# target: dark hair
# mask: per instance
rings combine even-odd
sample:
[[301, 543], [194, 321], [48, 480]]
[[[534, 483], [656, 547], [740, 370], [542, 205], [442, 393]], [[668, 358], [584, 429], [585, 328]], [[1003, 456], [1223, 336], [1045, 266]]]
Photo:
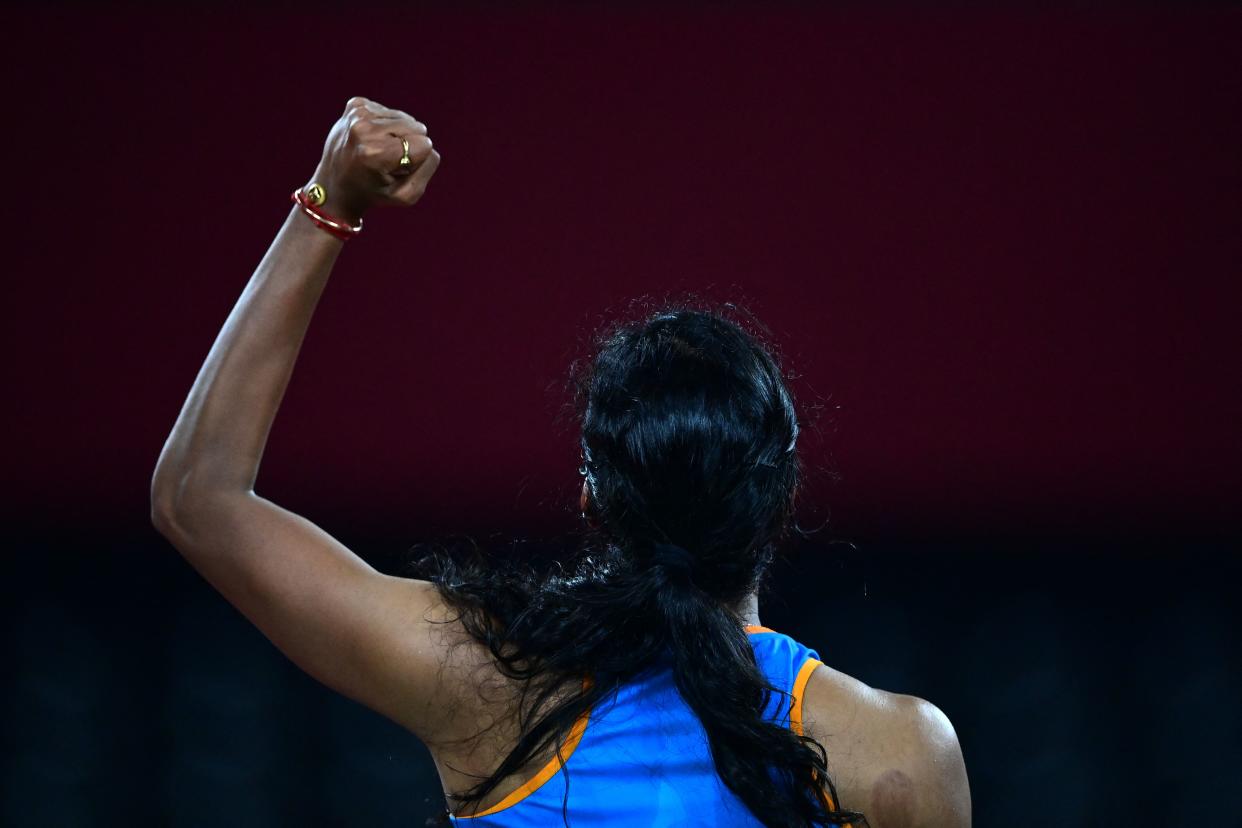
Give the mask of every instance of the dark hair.
[[860, 814], [827, 807], [824, 791], [837, 803], [822, 745], [764, 717], [776, 689], [763, 677], [735, 605], [760, 586], [778, 543], [788, 530], [802, 467], [796, 449], [799, 426], [794, 403], [773, 355], [758, 336], [733, 319], [737, 306], [704, 309], [681, 303], [611, 327], [595, 338], [592, 358], [576, 364], [571, 376], [581, 428], [582, 468], [590, 496], [581, 546], [571, 560], [545, 570], [477, 555], [464, 559], [439, 552], [423, 558], [416, 571], [434, 582], [469, 634], [488, 648], [501, 672], [520, 683], [520, 739], [493, 774], [455, 797], [459, 806], [479, 802], [503, 779], [561, 743], [579, 716], [663, 655], [670, 655], [675, 685], [703, 724], [718, 775], [765, 826], [866, 823]]

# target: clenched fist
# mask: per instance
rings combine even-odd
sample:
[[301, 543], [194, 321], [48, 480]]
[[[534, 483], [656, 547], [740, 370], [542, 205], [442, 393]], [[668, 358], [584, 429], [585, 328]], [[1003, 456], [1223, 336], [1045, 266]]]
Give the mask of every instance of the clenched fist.
[[[326, 200], [322, 206], [323, 211], [355, 224], [370, 207], [376, 204], [411, 205], [418, 201], [439, 164], [440, 154], [432, 148], [426, 125], [404, 112], [386, 107], [362, 97], [349, 99], [344, 113], [332, 128], [325, 143], [323, 156], [312, 180], [322, 185], [326, 192]], [[409, 164], [400, 163], [404, 152], [403, 138], [408, 144]]]

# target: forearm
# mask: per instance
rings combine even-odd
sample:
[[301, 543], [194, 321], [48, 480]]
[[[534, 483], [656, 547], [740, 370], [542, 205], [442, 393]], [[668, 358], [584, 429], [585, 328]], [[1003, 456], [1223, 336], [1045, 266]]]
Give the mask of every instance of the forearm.
[[[207, 528], [217, 541], [230, 542], [227, 530], [221, 529], [226, 512], [237, 515], [240, 496], [252, 495], [267, 437], [285, 391], [311, 319], [344, 242], [317, 226], [299, 208], [293, 208], [224, 324], [199, 373], [163, 449], [152, 480], [152, 518], [161, 530], [185, 540], [191, 523]], [[403, 112], [355, 96], [330, 131], [313, 179], [321, 189], [317, 203], [325, 215], [356, 226], [367, 209], [377, 203], [411, 205], [419, 200], [440, 161], [423, 124]]]
[[231, 492], [244, 493], [253, 489], [266, 440], [289, 380], [308, 327], [343, 242], [317, 228], [294, 207], [239, 298], [205, 360], [161, 453], [152, 482], [152, 509], [158, 514], [177, 515], [192, 496]]

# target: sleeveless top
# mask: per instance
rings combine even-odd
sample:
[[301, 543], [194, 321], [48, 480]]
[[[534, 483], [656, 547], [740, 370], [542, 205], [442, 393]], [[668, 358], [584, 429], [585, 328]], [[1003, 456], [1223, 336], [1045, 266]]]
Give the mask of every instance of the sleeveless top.
[[[745, 804], [723, 783], [715, 769], [703, 726], [674, 686], [671, 666], [647, 670], [583, 715], [571, 729], [560, 754], [501, 802], [470, 817], [451, 817], [452, 824], [464, 828], [544, 828], [562, 824], [563, 805], [571, 828], [634, 826], [761, 826]], [[773, 686], [790, 696], [771, 696], [766, 717], [802, 734], [802, 698], [812, 671], [822, 663], [817, 653], [790, 637], [764, 627], [746, 627], [759, 669]]]

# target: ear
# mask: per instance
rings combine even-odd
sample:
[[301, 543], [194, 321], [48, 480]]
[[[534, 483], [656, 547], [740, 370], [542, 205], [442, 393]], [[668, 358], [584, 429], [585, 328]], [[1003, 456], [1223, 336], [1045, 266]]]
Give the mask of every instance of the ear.
[[589, 489], [587, 484], [584, 480], [583, 488], [580, 495], [579, 502], [580, 513], [585, 520], [587, 525], [590, 529], [595, 530], [599, 528], [599, 523], [595, 514], [593, 514], [592, 504]]

